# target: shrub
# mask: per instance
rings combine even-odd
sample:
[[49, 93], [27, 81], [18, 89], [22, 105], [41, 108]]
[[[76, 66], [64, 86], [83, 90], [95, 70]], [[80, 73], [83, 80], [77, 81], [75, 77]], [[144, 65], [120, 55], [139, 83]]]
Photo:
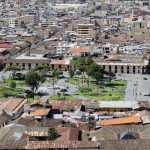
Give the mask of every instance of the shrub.
[[83, 93], [91, 92], [93, 90], [91, 88], [87, 87], [81, 87], [80, 86], [79, 91]]
[[9, 93], [6, 91], [5, 91], [2, 93], [4, 98], [8, 98], [9, 97]]
[[57, 139], [59, 136], [59, 135], [55, 129], [56, 128], [49, 128], [48, 131], [48, 135], [47, 139], [50, 141]]
[[15, 82], [11, 82], [10, 85], [10, 87], [14, 89], [15, 87], [16, 89], [16, 83]]

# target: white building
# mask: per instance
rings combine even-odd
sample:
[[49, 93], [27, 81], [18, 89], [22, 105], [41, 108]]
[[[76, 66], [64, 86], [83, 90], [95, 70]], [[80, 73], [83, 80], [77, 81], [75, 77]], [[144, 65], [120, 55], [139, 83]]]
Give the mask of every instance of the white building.
[[21, 22], [23, 19], [23, 17], [16, 17], [14, 18], [9, 18], [8, 20], [8, 24], [10, 28], [15, 28], [16, 27], [21, 26]]
[[56, 53], [59, 54], [63, 54], [67, 52], [69, 48], [75, 47], [77, 44], [70, 43], [64, 42], [60, 42], [62, 43], [57, 43], [59, 44], [55, 47], [56, 49]]

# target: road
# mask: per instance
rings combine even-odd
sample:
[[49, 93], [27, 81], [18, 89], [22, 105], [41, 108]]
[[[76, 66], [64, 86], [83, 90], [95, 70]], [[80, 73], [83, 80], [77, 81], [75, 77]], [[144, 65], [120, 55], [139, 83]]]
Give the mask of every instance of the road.
[[[144, 94], [150, 94], [150, 75], [122, 75], [121, 77], [117, 77], [120, 79], [128, 81], [127, 82], [127, 86], [125, 92], [125, 96], [124, 100], [127, 101], [125, 100], [133, 101], [131, 100], [145, 101], [149, 101], [150, 103], [150, 97], [148, 96], [144, 96]], [[143, 79], [145, 78], [148, 80]]]

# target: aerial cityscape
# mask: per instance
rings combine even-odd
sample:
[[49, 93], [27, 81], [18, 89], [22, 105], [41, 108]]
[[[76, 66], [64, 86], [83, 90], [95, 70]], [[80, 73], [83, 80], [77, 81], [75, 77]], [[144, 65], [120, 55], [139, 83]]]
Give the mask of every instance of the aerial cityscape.
[[0, 150], [103, 150], [150, 150], [150, 0], [0, 0]]

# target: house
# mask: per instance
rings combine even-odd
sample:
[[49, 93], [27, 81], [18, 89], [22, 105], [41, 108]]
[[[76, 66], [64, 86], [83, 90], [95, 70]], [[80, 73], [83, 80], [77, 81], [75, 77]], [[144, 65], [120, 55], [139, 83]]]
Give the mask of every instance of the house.
[[66, 101], [68, 100], [51, 100], [53, 101], [49, 101], [49, 104], [52, 106], [53, 112], [60, 112], [58, 113], [65, 111], [72, 111], [77, 109], [80, 108], [83, 102], [78, 100]]
[[117, 125], [103, 126], [100, 128], [90, 133], [90, 138], [91, 136], [92, 141], [97, 141], [97, 142], [99, 145], [100, 149], [107, 150], [119, 150], [121, 149], [126, 150], [124, 149], [135, 150], [139, 149], [142, 150], [149, 150], [150, 143], [149, 145], [148, 141], [150, 140], [149, 129], [150, 131], [150, 125], [130, 125], [126, 125], [122, 124], [124, 125]]
[[30, 114], [33, 115], [34, 118], [38, 120], [42, 120], [44, 118], [48, 117], [50, 115], [51, 109], [47, 108], [41, 108], [43, 109], [39, 109], [35, 111], [31, 111]]
[[10, 123], [13, 119], [12, 117], [3, 112], [4, 113], [0, 114], [0, 128], [4, 127], [5, 126]]
[[80, 150], [84, 149], [89, 150], [87, 149], [92, 150], [96, 150], [98, 149], [98, 145], [94, 142], [88, 141], [82, 141], [84, 142], [80, 141], [29, 141], [27, 144], [26, 149], [30, 150], [30, 149], [34, 150], [32, 149], [36, 150], [41, 149], [41, 150], [48, 149], [55, 149], [53, 150], [57, 149], [55, 150], [59, 149], [62, 150], [64, 149], [71, 150], [73, 149]]
[[123, 20], [122, 21], [123, 17], [121, 16], [107, 16], [107, 20], [106, 18], [108, 24], [110, 25], [114, 24], [115, 25], [121, 24], [121, 23]]
[[100, 125], [104, 126], [111, 125], [126, 124], [135, 124], [142, 123], [142, 121], [140, 117], [138, 116], [132, 116], [130, 117], [119, 118], [104, 120], [100, 121]]
[[99, 104], [99, 108], [101, 111], [114, 112], [124, 112], [137, 109], [140, 107], [138, 103], [138, 101], [116, 101], [118, 102], [114, 101], [100, 101]]
[[67, 53], [67, 55], [73, 58], [77, 58], [76, 57], [78, 58], [86, 56], [88, 56], [89, 51], [87, 50], [89, 49], [82, 47], [84, 48], [70, 48]]
[[35, 68], [37, 66], [40, 64], [46, 65], [49, 66], [50, 59], [45, 57], [45, 55], [43, 54], [36, 54], [24, 53], [20, 55], [7, 61], [6, 65], [8, 66], [12, 66], [14, 64], [20, 65], [22, 68], [26, 70]]
[[22, 114], [24, 110], [24, 105], [26, 102], [26, 100], [21, 98], [13, 98], [9, 99], [9, 98], [5, 100], [7, 101], [3, 101], [0, 105], [1, 109], [0, 107], [1, 111], [2, 111], [11, 116], [11, 117], [15, 117], [14, 118]]
[[52, 59], [50, 63], [50, 67], [53, 69], [63, 70], [67, 71], [65, 70], [69, 70], [70, 64], [70, 60], [69, 59], [59, 60], [58, 59], [56, 60], [57, 59]]
[[105, 60], [104, 58], [94, 59], [94, 60], [97, 64], [103, 67], [105, 71], [109, 71], [114, 73], [123, 74], [144, 74], [146, 71], [146, 66], [147, 66], [149, 62], [148, 59], [143, 57], [143, 55], [133, 55], [127, 54], [125, 55], [113, 54], [105, 57], [107, 58]]

